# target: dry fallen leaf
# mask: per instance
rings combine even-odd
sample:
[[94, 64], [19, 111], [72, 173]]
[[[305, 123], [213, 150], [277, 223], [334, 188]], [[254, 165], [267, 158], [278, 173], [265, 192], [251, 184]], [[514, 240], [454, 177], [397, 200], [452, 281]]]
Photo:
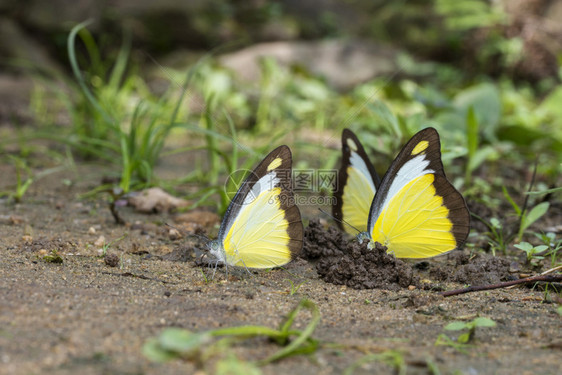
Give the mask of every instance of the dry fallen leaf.
[[160, 188], [155, 187], [142, 191], [136, 195], [129, 198], [128, 203], [136, 209], [141, 212], [147, 213], [168, 212], [178, 208], [187, 206], [191, 203], [186, 200], [172, 196]]
[[195, 232], [199, 228], [203, 228], [209, 230], [220, 223], [220, 217], [215, 213], [207, 211], [192, 211], [176, 216], [174, 220], [176, 223], [181, 224], [184, 229], [190, 232]]

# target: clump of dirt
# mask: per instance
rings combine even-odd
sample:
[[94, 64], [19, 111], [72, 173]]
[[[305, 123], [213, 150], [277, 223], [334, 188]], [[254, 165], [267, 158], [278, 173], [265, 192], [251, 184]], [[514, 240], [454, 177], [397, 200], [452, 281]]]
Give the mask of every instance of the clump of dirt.
[[325, 230], [319, 220], [311, 220], [305, 231], [302, 258], [309, 260], [317, 260], [323, 257], [337, 255], [341, 253], [341, 249], [345, 248], [347, 242], [343, 237], [343, 233], [338, 229], [334, 227], [329, 227]]
[[456, 264], [442, 265], [436, 265], [432, 266], [429, 272], [431, 277], [441, 281], [455, 282], [464, 284], [477, 285], [493, 284], [511, 279], [510, 268], [510, 262], [503, 258], [480, 254], [472, 258], [467, 254], [463, 253], [452, 254], [452, 261]]
[[371, 289], [376, 288], [392, 290], [397, 290], [412, 285], [419, 286], [419, 278], [415, 275], [410, 265], [388, 254], [385, 247], [377, 243], [374, 249], [368, 249], [368, 240], [362, 243], [346, 240], [340, 231], [332, 227], [325, 230], [318, 220], [312, 220], [305, 231], [304, 238], [303, 257], [310, 260], [317, 260], [316, 269], [319, 275], [324, 281], [338, 285], [344, 285], [356, 289]]
[[70, 252], [79, 247], [79, 245], [70, 240], [68, 240], [58, 237], [49, 239], [44, 237], [41, 237], [37, 239], [31, 239], [27, 241], [22, 242], [21, 247], [21, 251], [37, 252], [41, 250], [51, 251], [66, 252]]
[[104, 256], [104, 260], [105, 264], [111, 267], [115, 267], [118, 266], [119, 262], [119, 257], [115, 254], [111, 253], [113, 254], [107, 254]]

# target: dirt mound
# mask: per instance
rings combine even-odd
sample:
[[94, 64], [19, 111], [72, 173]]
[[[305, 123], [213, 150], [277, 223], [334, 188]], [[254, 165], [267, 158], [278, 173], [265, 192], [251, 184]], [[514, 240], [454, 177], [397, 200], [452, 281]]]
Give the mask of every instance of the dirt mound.
[[504, 258], [496, 257], [480, 254], [472, 258], [468, 255], [460, 252], [455, 254], [451, 254], [451, 264], [443, 265], [435, 265], [431, 267], [429, 272], [431, 277], [440, 281], [456, 282], [464, 284], [477, 285], [495, 284], [499, 282], [511, 279], [510, 268], [510, 262]]
[[325, 230], [317, 220], [313, 220], [305, 230], [304, 239], [303, 258], [313, 261], [317, 260], [316, 269], [321, 278], [327, 282], [339, 285], [344, 285], [356, 289], [370, 289], [377, 288], [395, 290], [413, 285], [419, 285], [419, 279], [414, 275], [413, 270], [408, 264], [386, 253], [387, 248], [377, 243], [375, 249], [368, 249], [366, 240], [362, 244], [344, 238], [340, 231], [332, 227]]

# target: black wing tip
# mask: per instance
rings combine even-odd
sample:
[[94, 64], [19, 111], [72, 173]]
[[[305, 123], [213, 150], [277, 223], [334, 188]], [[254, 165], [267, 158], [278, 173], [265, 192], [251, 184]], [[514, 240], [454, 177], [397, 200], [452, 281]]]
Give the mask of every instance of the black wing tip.
[[341, 138], [342, 144], [345, 144], [345, 140], [349, 138], [353, 139], [354, 141], [360, 145], [361, 145], [361, 142], [359, 142], [359, 138], [357, 138], [357, 134], [354, 133], [353, 130], [349, 129], [350, 128], [346, 128], [342, 130], [341, 134]]
[[417, 132], [416, 135], [418, 134], [433, 133], [439, 136], [439, 134], [436, 128], [432, 127], [427, 127]]
[[292, 152], [289, 146], [288, 146], [284, 144], [282, 145], [281, 145], [272, 150], [264, 159], [266, 159], [271, 155], [286, 153], [288, 153], [292, 158]]

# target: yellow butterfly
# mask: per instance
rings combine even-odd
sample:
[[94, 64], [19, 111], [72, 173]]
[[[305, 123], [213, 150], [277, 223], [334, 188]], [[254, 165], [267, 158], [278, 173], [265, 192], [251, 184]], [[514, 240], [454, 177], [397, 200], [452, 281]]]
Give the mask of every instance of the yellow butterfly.
[[[370, 205], [380, 184], [380, 179], [369, 159], [362, 145], [354, 133], [348, 129], [344, 129], [342, 133], [342, 164], [338, 174], [338, 178], [337, 189], [334, 194], [336, 203], [333, 207], [333, 214], [340, 229], [344, 230], [350, 234], [355, 234], [353, 227], [362, 232], [366, 232]], [[350, 224], [350, 226], [343, 226], [343, 221]]]
[[[398, 258], [424, 258], [436, 256], [460, 247], [464, 244], [470, 230], [470, 221], [469, 212], [463, 197], [446, 178], [441, 159], [439, 135], [435, 129], [427, 128], [414, 135], [402, 149], [384, 176], [371, 202], [367, 217], [366, 233], [360, 234], [359, 238], [368, 238], [372, 243], [379, 242]], [[361, 162], [354, 162], [354, 154], [352, 146], [350, 161], [347, 165], [345, 145], [342, 169], [347, 171], [347, 179], [344, 185], [338, 187], [336, 207], [341, 206], [342, 218], [347, 221], [346, 212], [363, 211], [368, 202], [363, 199], [369, 195], [370, 191], [359, 192], [361, 199], [349, 199], [348, 197], [356, 193], [362, 183], [352, 180], [359, 178], [364, 180], [368, 176], [361, 167]], [[367, 171], [374, 170], [365, 155], [362, 147], [357, 147], [356, 155], [364, 154], [360, 158]], [[347, 143], [359, 143], [356, 137], [344, 137]], [[370, 182], [376, 186], [374, 177]], [[354, 218], [361, 215], [349, 215]]]
[[292, 158], [290, 149], [286, 146], [280, 146], [267, 155], [263, 160], [244, 181], [231, 202], [222, 221], [218, 235], [218, 239], [209, 243], [209, 251], [220, 262], [233, 266], [239, 266], [249, 268], [269, 268], [283, 266], [296, 257], [301, 251], [303, 244], [303, 226], [299, 209], [295, 204], [292, 190], [291, 179]]

